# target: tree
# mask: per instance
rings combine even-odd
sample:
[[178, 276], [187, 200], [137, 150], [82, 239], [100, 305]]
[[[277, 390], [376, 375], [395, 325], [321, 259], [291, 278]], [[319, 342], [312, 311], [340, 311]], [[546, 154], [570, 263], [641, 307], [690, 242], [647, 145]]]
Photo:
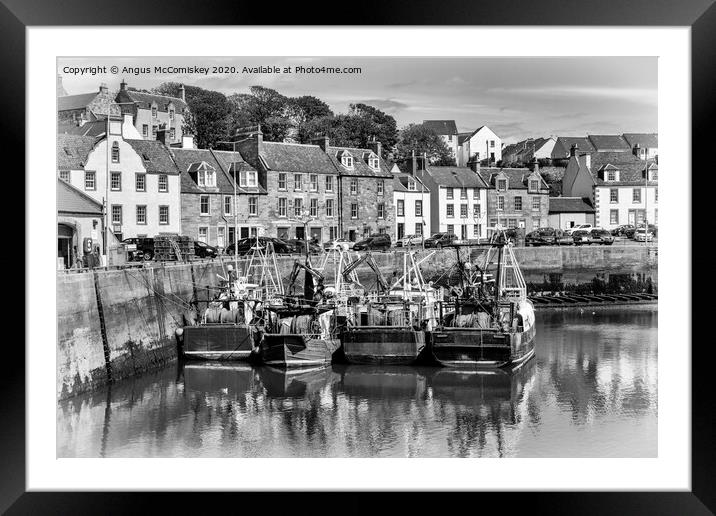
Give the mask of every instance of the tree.
[[239, 127], [250, 125], [261, 125], [264, 139], [268, 141], [281, 141], [288, 136], [291, 128], [291, 121], [288, 114], [289, 99], [275, 90], [259, 86], [252, 86], [248, 94], [237, 93], [230, 96], [229, 101], [231, 108], [231, 115], [232, 133]]
[[439, 165], [456, 166], [455, 160], [449, 148], [443, 138], [432, 129], [427, 127], [422, 124], [410, 124], [399, 131], [399, 136], [394, 155], [395, 161], [401, 161], [411, 159], [413, 149], [417, 157], [425, 153], [429, 163]]
[[365, 147], [368, 141], [374, 137], [383, 144], [383, 148], [387, 150], [392, 149], [397, 142], [398, 136], [397, 123], [393, 117], [372, 106], [360, 103], [350, 105], [351, 113], [363, 121], [361, 125], [369, 134], [359, 134], [362, 143], [361, 147]]
[[295, 139], [300, 143], [310, 143], [311, 138], [314, 136], [310, 131], [310, 125], [313, 121], [327, 117], [333, 117], [333, 112], [327, 104], [318, 98], [311, 96], [301, 96], [289, 99], [287, 107], [287, 115], [291, 122], [292, 127]]

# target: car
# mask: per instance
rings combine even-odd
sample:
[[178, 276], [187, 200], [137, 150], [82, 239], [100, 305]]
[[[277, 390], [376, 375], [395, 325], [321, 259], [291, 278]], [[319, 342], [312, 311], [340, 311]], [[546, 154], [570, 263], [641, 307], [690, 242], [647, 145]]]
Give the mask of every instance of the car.
[[634, 233], [634, 240], [641, 242], [647, 241], [652, 241], [655, 235], [650, 231], [647, 232], [646, 228], [637, 228]]
[[154, 256], [154, 239], [150, 237], [133, 237], [131, 238], [126, 238], [121, 241], [123, 244], [127, 244], [127, 249], [129, 253], [129, 259], [136, 261], [151, 261]]
[[[628, 230], [626, 230], [624, 234], [629, 238], [634, 238], [635, 232], [636, 230], [645, 228], [644, 223], [640, 223], [635, 226], [631, 226]], [[649, 224], [649, 230], [655, 237], [657, 233], [657, 228], [654, 224]]]
[[539, 228], [529, 233], [525, 237], [525, 246], [554, 245], [558, 245], [559, 240], [562, 236], [563, 232], [557, 229], [549, 227], [542, 228]]
[[578, 230], [583, 230], [590, 231], [596, 228], [591, 224], [581, 224], [568, 228], [564, 229], [564, 233], [569, 236], [573, 236], [574, 232]]
[[591, 232], [585, 229], [580, 229], [572, 232], [571, 235], [575, 246], [584, 245], [588, 245], [592, 243], [591, 238]]
[[[291, 249], [291, 253], [301, 254], [305, 254], [306, 246], [306, 241], [302, 239], [289, 239], [284, 241]], [[309, 240], [308, 245], [309, 254], [319, 254], [323, 252], [323, 248], [317, 244]]]
[[355, 242], [353, 242], [343, 238], [339, 238], [334, 240], [329, 241], [323, 244], [323, 248], [326, 250], [330, 250], [340, 248], [346, 251], [353, 248]]
[[630, 224], [626, 224], [624, 225], [620, 225], [610, 231], [613, 236], [626, 236], [626, 232], [629, 231], [633, 231], [635, 228], [635, 226]]
[[392, 245], [389, 234], [371, 234], [369, 237], [354, 244], [353, 250], [389, 250]]
[[198, 258], [216, 258], [219, 253], [219, 248], [212, 246], [200, 241], [194, 241], [194, 256]]
[[458, 239], [457, 235], [450, 233], [436, 233], [424, 240], [424, 248], [438, 248], [455, 243]]
[[605, 245], [612, 245], [614, 241], [614, 236], [608, 231], [604, 229], [593, 229], [590, 233], [590, 243]]
[[[256, 245], [257, 237], [247, 237], [239, 240], [235, 243], [230, 243], [224, 248], [224, 253], [228, 255], [234, 255], [235, 249], [238, 255], [246, 254], [250, 252], [252, 248]], [[275, 253], [280, 254], [290, 254], [292, 250], [291, 246], [282, 240], [274, 237], [262, 237], [258, 237], [259, 244], [265, 247], [268, 243], [272, 243]]]
[[399, 239], [395, 243], [395, 247], [421, 246], [423, 242], [423, 235], [412, 234], [410, 235], [406, 235]]

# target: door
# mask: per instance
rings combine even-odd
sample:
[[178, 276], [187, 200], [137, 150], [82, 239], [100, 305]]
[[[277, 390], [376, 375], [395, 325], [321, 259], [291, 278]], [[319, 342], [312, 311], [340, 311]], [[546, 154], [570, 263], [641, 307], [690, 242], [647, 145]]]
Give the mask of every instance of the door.
[[304, 226], [300, 226], [298, 227], [296, 227], [296, 238], [299, 239], [303, 240], [305, 236]]
[[467, 240], [467, 225], [463, 225], [465, 224], [461, 225], [461, 239], [463, 240]]
[[225, 239], [225, 227], [220, 226], [219, 228], [218, 226], [217, 239], [217, 247], [221, 248], [222, 249], [226, 246]]
[[247, 227], [241, 227], [240, 230], [240, 235], [241, 239], [250, 237], [249, 236], [249, 228]]
[[319, 243], [323, 242], [322, 241], [322, 228], [320, 227], [312, 227], [311, 229], [310, 227], [311, 238], [316, 240]]
[[636, 226], [636, 211], [632, 209], [630, 209], [628, 213], [628, 224]]
[[398, 223], [397, 228], [397, 239], [399, 239], [403, 238], [404, 234], [404, 223]]
[[349, 231], [349, 235], [348, 240], [352, 242], [354, 242], [356, 239], [356, 231], [352, 229], [350, 230]]
[[235, 241], [236, 233], [235, 227], [229, 227], [229, 243], [233, 243]]

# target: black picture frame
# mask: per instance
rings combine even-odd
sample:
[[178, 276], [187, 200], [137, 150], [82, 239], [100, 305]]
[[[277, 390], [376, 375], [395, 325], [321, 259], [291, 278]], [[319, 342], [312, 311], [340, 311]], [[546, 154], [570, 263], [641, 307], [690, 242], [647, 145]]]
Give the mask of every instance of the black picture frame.
[[[352, 7], [353, 15], [344, 18], [338, 4], [318, 3], [285, 5], [268, 11], [265, 3], [178, 0], [152, 3], [131, 0], [115, 3], [68, 0], [61, 2], [18, 0], [2, 0], [0, 7], [0, 37], [4, 79], [0, 83], [4, 117], [2, 142], [5, 149], [18, 149], [12, 153], [14, 169], [18, 160], [24, 159], [25, 109], [25, 28], [33, 25], [224, 25], [343, 24], [347, 21], [369, 25], [519, 25], [691, 26], [692, 116], [692, 169], [709, 183], [712, 176], [708, 149], [713, 147], [716, 110], [716, 7], [711, 0], [589, 0], [576, 3], [557, 0], [478, 2], [454, 1], [370, 2]], [[269, 494], [265, 493], [214, 494], [210, 493], [53, 493], [25, 492], [25, 354], [16, 339], [6, 340], [2, 375], [3, 395], [0, 447], [0, 510], [9, 514], [81, 513], [194, 512], [213, 512], [226, 503], [234, 504], [240, 499], [242, 508], [258, 508], [269, 500], [272, 512], [310, 507], [310, 512], [368, 512], [383, 504], [384, 493], [339, 493], [318, 505], [312, 493]], [[698, 346], [692, 349], [692, 488], [691, 492], [471, 493], [412, 493], [401, 502], [401, 511], [411, 510], [409, 504], [425, 509], [435, 502], [447, 510], [456, 503], [479, 507], [500, 507], [552, 514], [713, 514], [716, 510], [716, 484], [714, 418], [716, 406], [711, 377], [712, 337], [699, 341], [690, 321], [678, 321]], [[692, 259], [693, 271], [708, 271], [708, 252], [692, 253], [690, 239], [682, 242]], [[694, 321], [708, 321], [709, 302], [700, 302], [694, 292], [691, 299]], [[706, 220], [708, 201], [701, 203], [694, 196], [692, 220]], [[701, 188], [692, 193], [707, 195], [707, 189]], [[27, 179], [28, 188], [40, 178]], [[684, 342], [668, 344], [684, 346]]]

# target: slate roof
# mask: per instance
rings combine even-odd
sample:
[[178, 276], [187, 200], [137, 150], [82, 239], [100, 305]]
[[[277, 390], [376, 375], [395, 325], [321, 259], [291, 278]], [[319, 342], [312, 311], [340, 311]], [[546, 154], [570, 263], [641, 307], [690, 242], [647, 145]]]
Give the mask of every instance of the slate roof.
[[433, 130], [439, 135], [448, 135], [450, 136], [458, 134], [457, 126], [454, 120], [423, 120], [423, 126]]
[[[503, 168], [491, 167], [489, 168], [481, 168], [480, 173], [485, 182], [490, 185], [491, 188], [494, 188], [496, 183], [495, 179], [498, 174], [502, 173], [507, 176], [509, 189], [528, 189], [528, 178], [533, 172], [527, 168]], [[541, 189], [549, 189], [549, 185], [541, 178], [542, 185]]]
[[62, 96], [57, 98], [57, 111], [63, 111], [81, 109], [85, 108], [98, 96], [98, 92]]
[[430, 191], [428, 187], [424, 183], [421, 189], [421, 182], [419, 178], [414, 178], [417, 184], [416, 186], [416, 190], [408, 190], [408, 182], [412, 175], [403, 173], [399, 174], [394, 174], [394, 191], [416, 193], [429, 193]]
[[103, 211], [103, 207], [101, 203], [93, 199], [68, 183], [57, 178], [57, 212], [64, 213], [83, 214], [95, 216], [101, 216]]
[[570, 152], [572, 145], [577, 144], [579, 152], [595, 152], [596, 150], [589, 139], [586, 137], [558, 137], [552, 152], [552, 157], [556, 159], [559, 158], [566, 158], [570, 156]]
[[174, 175], [178, 175], [180, 171], [171, 154], [168, 148], [158, 140], [148, 140], [127, 139], [123, 140], [130, 145], [139, 155], [143, 160], [143, 164], [148, 173], [158, 173]]
[[[621, 135], [588, 135], [589, 140], [597, 152], [617, 150], [630, 151], [631, 147], [627, 143]], [[585, 150], [584, 148], [579, 150]]]
[[465, 167], [439, 166], [429, 166], [425, 172], [430, 175], [437, 185], [446, 187], [467, 188], [489, 188], [481, 175], [476, 173], [472, 169]]
[[58, 170], [82, 170], [90, 152], [94, 147], [97, 140], [95, 137], [75, 135], [57, 134], [57, 162]]
[[74, 121], [69, 120], [58, 124], [58, 133], [63, 134], [71, 134], [76, 135], [97, 137], [105, 134], [106, 130], [106, 120], [97, 120], [90, 122], [85, 122], [82, 126], [78, 126]]
[[[649, 167], [655, 179], [649, 181], [648, 185], [656, 185], [658, 182], [658, 165], [652, 160], [645, 161], [638, 158], [630, 153], [614, 152], [616, 153], [598, 153], [592, 154], [590, 166], [591, 172], [597, 185], [632, 186], [644, 186], [644, 175], [645, 167]], [[619, 181], [605, 181], [599, 177], [604, 175], [599, 172], [613, 167], [619, 170]]]
[[[263, 142], [260, 153], [260, 157], [269, 170], [286, 172], [305, 173], [337, 174], [338, 172], [331, 158], [318, 145], [295, 144], [272, 142]], [[250, 164], [255, 167], [255, 163]]]
[[458, 145], [463, 145], [465, 141], [469, 139], [472, 135], [474, 133], [469, 132], [467, 133], [458, 133]]
[[[340, 174], [346, 176], [375, 177], [382, 177], [389, 178], [393, 176], [384, 159], [379, 159], [380, 170], [373, 170], [368, 164], [368, 159], [370, 155], [375, 155], [375, 153], [369, 149], [365, 149], [329, 146], [327, 149], [327, 154]], [[344, 167], [341, 162], [341, 158], [346, 151], [353, 157], [353, 170]]]
[[594, 213], [595, 210], [589, 198], [573, 197], [549, 197], [549, 213]]
[[[240, 170], [253, 171], [257, 171], [254, 167], [245, 161], [239, 152], [227, 151], [219, 151], [213, 150], [212, 153], [217, 163], [224, 172], [225, 177], [229, 179], [233, 188], [234, 168], [240, 165]], [[263, 194], [267, 193], [266, 189], [259, 185], [255, 187], [242, 187], [237, 184], [237, 192], [250, 194], [252, 193]]]
[[630, 148], [634, 148], [637, 142], [641, 148], [658, 148], [658, 133], [624, 133], [623, 136], [624, 139], [630, 147]]
[[176, 113], [182, 113], [186, 108], [188, 104], [180, 98], [142, 92], [131, 90], [125, 90], [118, 95], [118, 98], [121, 93], [127, 94], [130, 100], [138, 104], [138, 107], [145, 109], [150, 109], [153, 102], [157, 104], [158, 111], [167, 112], [169, 104], [174, 103]]

